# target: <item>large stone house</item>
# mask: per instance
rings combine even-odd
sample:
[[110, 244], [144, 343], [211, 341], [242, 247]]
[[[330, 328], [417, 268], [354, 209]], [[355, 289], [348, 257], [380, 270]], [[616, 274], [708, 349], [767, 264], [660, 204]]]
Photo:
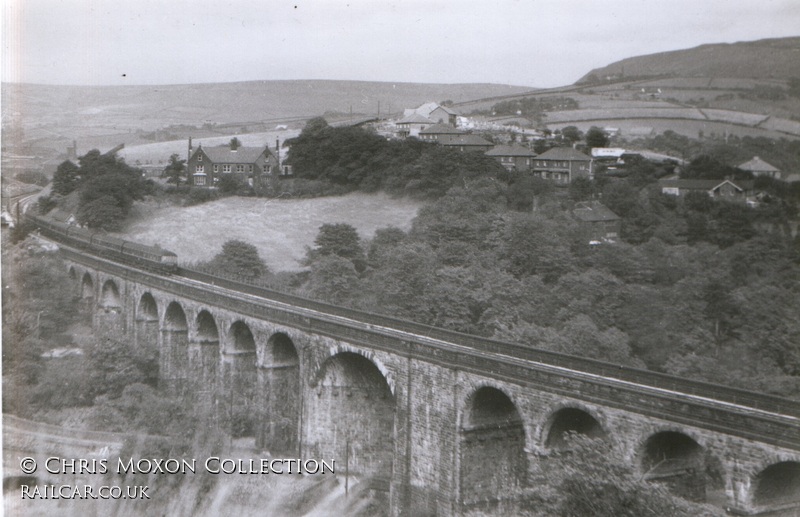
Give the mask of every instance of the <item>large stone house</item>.
[[188, 181], [189, 185], [201, 187], [213, 187], [224, 177], [228, 176], [236, 178], [242, 182], [251, 186], [261, 184], [271, 178], [280, 174], [279, 161], [275, 153], [268, 146], [260, 147], [237, 147], [230, 145], [211, 147], [204, 147], [200, 145], [193, 152], [190, 146], [188, 165]]
[[537, 156], [533, 160], [533, 166], [534, 174], [545, 179], [550, 179], [554, 181], [558, 184], [567, 185], [579, 177], [592, 178], [592, 158], [570, 147], [556, 147], [550, 149], [542, 154]]
[[532, 167], [534, 158], [538, 155], [528, 148], [517, 145], [498, 145], [485, 153], [486, 155], [494, 158], [505, 168], [510, 171], [529, 171]]

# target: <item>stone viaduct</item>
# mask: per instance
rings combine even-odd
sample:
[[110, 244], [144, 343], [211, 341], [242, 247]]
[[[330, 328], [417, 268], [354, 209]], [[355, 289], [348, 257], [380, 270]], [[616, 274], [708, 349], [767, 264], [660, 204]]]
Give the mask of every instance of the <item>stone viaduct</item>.
[[569, 431], [607, 439], [641, 475], [663, 482], [689, 500], [713, 500], [742, 515], [800, 511], [800, 404], [777, 398], [510, 345], [281, 295], [265, 296], [183, 272], [169, 276], [146, 272], [62, 248], [75, 289], [89, 309], [97, 331], [128, 335], [136, 347], [155, 347], [160, 355], [160, 377], [166, 385], [214, 403], [240, 434], [250, 434], [276, 457], [335, 459], [339, 475], [347, 457], [349, 474], [371, 482], [375, 492], [387, 500], [392, 515], [456, 515], [470, 509], [515, 502], [547, 475], [548, 462], [555, 461]]

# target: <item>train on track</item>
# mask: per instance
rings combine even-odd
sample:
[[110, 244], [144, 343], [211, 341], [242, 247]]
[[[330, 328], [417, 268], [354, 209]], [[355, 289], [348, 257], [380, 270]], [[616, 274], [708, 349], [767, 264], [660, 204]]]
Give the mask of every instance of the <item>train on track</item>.
[[53, 221], [37, 215], [25, 214], [25, 219], [38, 228], [42, 236], [50, 238], [71, 247], [91, 252], [93, 255], [128, 264], [139, 268], [164, 274], [173, 274], [177, 269], [177, 254], [156, 246], [149, 246], [117, 238], [104, 233]]

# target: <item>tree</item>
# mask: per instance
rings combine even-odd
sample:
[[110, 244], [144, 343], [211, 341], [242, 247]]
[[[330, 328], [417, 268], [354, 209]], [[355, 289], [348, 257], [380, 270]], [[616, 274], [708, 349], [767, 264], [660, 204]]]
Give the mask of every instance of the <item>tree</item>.
[[40, 196], [37, 202], [39, 214], [45, 214], [47, 213], [56, 207], [57, 203], [56, 199], [51, 195], [45, 196]]
[[169, 159], [169, 163], [165, 168], [162, 175], [163, 176], [167, 177], [167, 183], [174, 183], [176, 187], [180, 187], [180, 183], [186, 176], [186, 160], [180, 160], [178, 154], [172, 154]]
[[581, 131], [575, 126], [568, 126], [561, 129], [561, 134], [563, 138], [571, 143], [574, 143], [582, 139], [583, 135]]
[[321, 257], [312, 264], [308, 282], [305, 288], [309, 297], [340, 305], [345, 305], [354, 298], [358, 290], [358, 274], [350, 260], [334, 255], [327, 255]]
[[723, 511], [690, 503], [670, 494], [664, 485], [646, 482], [630, 466], [619, 450], [606, 440], [571, 434], [567, 439], [569, 445], [566, 451], [559, 454], [551, 476], [551, 483], [558, 493], [556, 507], [551, 514], [572, 517], [584, 516], [605, 517], [658, 517], [663, 516], [686, 517], [702, 515], [708, 517], [725, 515]]
[[594, 193], [594, 183], [588, 178], [582, 177], [578, 177], [571, 182], [569, 186], [569, 195], [572, 200], [577, 201], [583, 201], [591, 199]]
[[358, 259], [363, 257], [363, 251], [357, 230], [351, 225], [344, 223], [339, 223], [335, 224], [324, 224], [320, 227], [319, 232], [314, 242], [317, 247], [309, 252], [309, 261], [313, 261], [317, 257], [333, 255], [352, 260]]
[[235, 240], [229, 240], [223, 244], [222, 251], [210, 261], [208, 265], [217, 271], [220, 275], [232, 275], [249, 279], [255, 279], [260, 277], [268, 272], [268, 268], [259, 255], [257, 248], [253, 245], [244, 241]]
[[751, 179], [753, 174], [725, 164], [709, 155], [705, 154], [697, 157], [690, 162], [681, 173], [680, 177], [683, 179], [717, 179], [722, 180], [730, 177], [736, 179]]
[[239, 137], [233, 137], [230, 141], [229, 145], [230, 145], [231, 150], [237, 150], [240, 146], [241, 148], [241, 141], [237, 138]]
[[638, 193], [635, 188], [626, 182], [609, 182], [603, 190], [603, 201], [605, 205], [615, 213], [624, 217], [636, 207], [638, 203]]
[[54, 174], [52, 188], [54, 193], [62, 195], [66, 195], [74, 191], [79, 186], [81, 177], [80, 174], [80, 168], [72, 162], [67, 160], [61, 163]]
[[739, 321], [739, 308], [730, 294], [730, 286], [718, 280], [713, 280], [707, 284], [703, 294], [703, 298], [706, 303], [705, 313], [706, 317], [714, 323], [714, 335], [719, 341], [723, 337], [731, 334]]
[[715, 230], [711, 233], [712, 241], [721, 247], [726, 248], [738, 242], [746, 241], [756, 235], [756, 231], [753, 226], [753, 215], [752, 210], [743, 204], [739, 203], [722, 201], [715, 203], [714, 218], [713, 222]]
[[80, 201], [82, 206], [104, 197], [110, 197], [121, 210], [122, 218], [126, 216], [135, 201], [143, 198], [145, 189], [141, 179], [135, 175], [122, 172], [111, 172], [90, 178], [84, 182], [80, 190]]
[[109, 195], [104, 195], [83, 204], [78, 210], [76, 216], [79, 223], [93, 229], [102, 229], [112, 231], [117, 231], [121, 229], [125, 214], [115, 198]]
[[597, 127], [593, 126], [587, 131], [585, 138], [586, 143], [589, 147], [593, 148], [597, 148], [606, 147], [609, 141], [608, 135], [601, 129]]
[[375, 234], [369, 245], [367, 257], [371, 267], [380, 267], [388, 255], [392, 253], [397, 246], [404, 242], [407, 237], [406, 233], [400, 229], [395, 227], [389, 227], [376, 230]]

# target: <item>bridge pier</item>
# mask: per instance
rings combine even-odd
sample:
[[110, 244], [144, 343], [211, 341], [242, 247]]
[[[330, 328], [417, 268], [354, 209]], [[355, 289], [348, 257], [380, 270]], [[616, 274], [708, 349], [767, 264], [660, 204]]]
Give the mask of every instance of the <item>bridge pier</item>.
[[284, 333], [276, 333], [269, 338], [259, 364], [259, 384], [260, 404], [264, 409], [264, 419], [259, 425], [256, 444], [268, 449], [273, 453], [298, 453], [299, 415], [301, 402], [300, 363], [298, 351], [290, 337]]

